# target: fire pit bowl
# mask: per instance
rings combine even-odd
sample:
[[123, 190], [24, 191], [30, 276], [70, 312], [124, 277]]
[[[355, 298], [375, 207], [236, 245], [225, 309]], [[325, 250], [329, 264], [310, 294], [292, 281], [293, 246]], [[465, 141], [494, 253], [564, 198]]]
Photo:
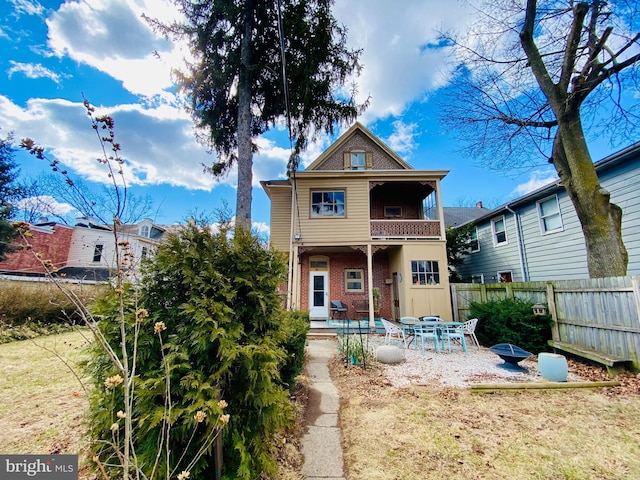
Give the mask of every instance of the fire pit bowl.
[[520, 361], [533, 356], [533, 354], [515, 345], [508, 343], [502, 343], [493, 346], [489, 348], [490, 351], [496, 354], [506, 362], [510, 364], [517, 365]]

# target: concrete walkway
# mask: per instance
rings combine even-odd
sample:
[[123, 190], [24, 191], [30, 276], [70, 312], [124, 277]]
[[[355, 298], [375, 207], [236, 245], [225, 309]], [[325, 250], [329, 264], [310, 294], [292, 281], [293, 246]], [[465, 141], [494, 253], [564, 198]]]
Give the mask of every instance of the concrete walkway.
[[311, 379], [306, 417], [308, 427], [308, 431], [302, 440], [302, 450], [305, 458], [302, 472], [308, 480], [317, 479], [326, 480], [330, 479], [345, 480], [344, 473], [343, 455], [341, 441], [341, 431], [338, 425], [339, 401], [338, 391], [330, 378], [328, 366], [328, 361], [336, 352], [336, 341], [309, 339], [306, 347], [308, 358], [307, 371]]

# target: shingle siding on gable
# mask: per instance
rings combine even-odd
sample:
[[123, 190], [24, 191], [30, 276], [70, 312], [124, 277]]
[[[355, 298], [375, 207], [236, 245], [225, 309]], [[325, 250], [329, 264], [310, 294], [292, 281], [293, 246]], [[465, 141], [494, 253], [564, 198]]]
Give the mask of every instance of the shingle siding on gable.
[[351, 138], [347, 140], [342, 148], [334, 151], [316, 170], [344, 170], [344, 152], [359, 151], [372, 152], [373, 156], [373, 169], [378, 170], [401, 169], [402, 167], [378, 146], [374, 144], [367, 138], [359, 132], [356, 132]]

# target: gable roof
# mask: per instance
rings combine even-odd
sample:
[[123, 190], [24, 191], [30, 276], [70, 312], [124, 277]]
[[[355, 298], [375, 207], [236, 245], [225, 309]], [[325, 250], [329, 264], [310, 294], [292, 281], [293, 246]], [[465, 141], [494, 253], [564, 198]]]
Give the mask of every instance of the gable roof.
[[467, 223], [491, 212], [493, 210], [480, 206], [475, 207], [443, 207], [443, 211], [445, 227], [453, 226], [456, 227]]
[[374, 134], [360, 123], [356, 122], [313, 162], [310, 165], [306, 167], [305, 171], [314, 170], [318, 169], [318, 167], [338, 150], [350, 139], [358, 132], [365, 136], [373, 143], [386, 153], [404, 169], [414, 169], [396, 153], [392, 150]]
[[[481, 216], [466, 222], [467, 223], [477, 223], [488, 219], [498, 214], [507, 212], [513, 208], [522, 206], [564, 190], [560, 180], [557, 180], [529, 193], [501, 205]], [[640, 160], [640, 141], [626, 148], [594, 163], [594, 166], [598, 175], [605, 171], [633, 160]]]

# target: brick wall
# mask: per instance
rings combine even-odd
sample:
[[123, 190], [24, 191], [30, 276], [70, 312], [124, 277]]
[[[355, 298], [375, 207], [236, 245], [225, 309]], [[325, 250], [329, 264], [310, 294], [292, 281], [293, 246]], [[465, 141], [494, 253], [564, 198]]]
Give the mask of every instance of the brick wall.
[[[59, 268], [65, 267], [69, 251], [73, 229], [62, 225], [56, 225], [50, 230], [36, 227], [32, 227], [31, 232], [33, 236], [28, 239], [32, 249], [22, 249], [8, 255], [5, 261], [0, 262], [0, 270], [4, 271], [24, 273], [44, 273], [43, 267], [35, 256], [35, 253], [40, 253], [43, 260], [51, 260], [54, 265]], [[20, 238], [15, 241], [19, 246], [23, 243]]]
[[[355, 318], [355, 313], [351, 303], [355, 300], [368, 300], [367, 263], [366, 255], [358, 252], [325, 255], [329, 258], [329, 284], [330, 300], [341, 300], [344, 305], [348, 307], [348, 318]], [[386, 284], [385, 280], [391, 278], [387, 255], [383, 252], [379, 252], [373, 255], [373, 286], [381, 289], [381, 310], [380, 315], [386, 318], [391, 318], [392, 314], [391, 295], [391, 285]], [[309, 309], [309, 257], [321, 254], [315, 251], [313, 254], [306, 253], [301, 256], [301, 310]], [[346, 292], [345, 287], [345, 273], [346, 269], [362, 269], [364, 278], [364, 292]]]

